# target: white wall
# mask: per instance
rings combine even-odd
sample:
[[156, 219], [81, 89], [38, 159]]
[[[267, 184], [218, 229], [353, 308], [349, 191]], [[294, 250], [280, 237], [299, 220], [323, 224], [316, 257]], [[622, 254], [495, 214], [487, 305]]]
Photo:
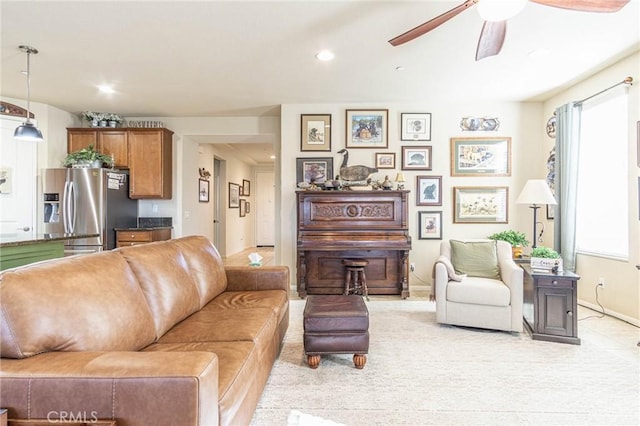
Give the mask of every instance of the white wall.
[[[296, 208], [295, 203], [296, 157], [334, 157], [334, 174], [336, 174], [342, 157], [336, 152], [345, 147], [345, 130], [346, 109], [375, 109], [380, 108], [389, 110], [389, 149], [350, 149], [349, 165], [361, 164], [374, 166], [375, 152], [396, 152], [396, 170], [384, 170], [374, 175], [374, 179], [382, 180], [387, 173], [393, 179], [401, 166], [401, 145], [432, 145], [433, 171], [403, 171], [407, 180], [405, 188], [411, 190], [409, 208], [409, 231], [412, 238], [413, 248], [410, 254], [410, 262], [416, 263], [416, 272], [410, 276], [410, 286], [431, 283], [431, 269], [439, 253], [440, 240], [419, 240], [417, 229], [418, 211], [443, 211], [443, 238], [483, 238], [499, 230], [516, 229], [530, 236], [533, 221], [530, 209], [525, 205], [516, 205], [515, 200], [527, 179], [546, 177], [546, 151], [539, 128], [543, 118], [541, 103], [448, 103], [442, 100], [435, 100], [421, 104], [384, 103], [363, 105], [345, 104], [297, 104], [283, 105], [282, 109], [281, 196], [280, 236], [281, 256], [279, 261], [291, 268], [293, 281], [296, 275]], [[511, 167], [511, 177], [450, 177], [450, 137], [490, 137], [507, 136], [512, 138]], [[453, 224], [452, 191], [453, 186], [509, 186], [509, 224]], [[332, 113], [332, 153], [300, 152], [300, 114]], [[402, 112], [427, 112], [432, 114], [432, 133], [430, 142], [418, 143], [400, 141], [399, 119]], [[415, 206], [415, 182], [418, 175], [442, 176], [443, 190], [443, 205], [439, 207]], [[498, 117], [500, 125], [498, 132], [462, 132], [460, 126], [461, 118], [470, 116], [481, 117]]]
[[[544, 103], [545, 117], [551, 117], [556, 107], [568, 102], [583, 99], [619, 82], [628, 76], [633, 77], [634, 84], [629, 88], [629, 148], [628, 152], [629, 176], [629, 229], [630, 241], [628, 261], [623, 261], [579, 254], [577, 258], [576, 271], [581, 277], [578, 287], [578, 297], [582, 303], [599, 310], [595, 297], [595, 289], [598, 277], [605, 277], [606, 288], [599, 291], [599, 301], [607, 312], [640, 326], [640, 273], [634, 266], [640, 263], [640, 225], [638, 207], [638, 178], [640, 171], [637, 163], [638, 153], [638, 132], [636, 123], [640, 120], [640, 74], [640, 51], [636, 53], [575, 85], [571, 88], [551, 98]], [[546, 141], [547, 150], [553, 146], [553, 140]]]

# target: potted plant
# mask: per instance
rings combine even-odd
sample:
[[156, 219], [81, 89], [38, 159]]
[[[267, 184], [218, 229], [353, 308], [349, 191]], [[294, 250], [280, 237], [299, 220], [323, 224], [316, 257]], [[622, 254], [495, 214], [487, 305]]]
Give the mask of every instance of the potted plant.
[[63, 163], [65, 167], [88, 168], [101, 168], [104, 163], [111, 165], [113, 160], [111, 156], [98, 152], [93, 145], [89, 145], [88, 147], [69, 153], [66, 157]]
[[522, 258], [523, 248], [529, 245], [529, 241], [527, 239], [525, 234], [521, 232], [512, 230], [507, 230], [502, 232], [494, 233], [487, 238], [494, 240], [506, 241], [511, 244], [512, 248], [513, 258]]
[[554, 272], [558, 272], [563, 270], [563, 266], [562, 259], [559, 253], [553, 249], [542, 246], [538, 246], [531, 251], [531, 269], [539, 269], [550, 270]]
[[99, 126], [99, 122], [103, 119], [103, 115], [100, 113], [95, 112], [91, 111], [83, 111], [82, 114], [83, 118], [89, 122], [91, 127], [97, 127]]
[[110, 113], [107, 115], [107, 119], [109, 123], [109, 126], [114, 128], [118, 126], [118, 124], [122, 123], [123, 120], [118, 114]]

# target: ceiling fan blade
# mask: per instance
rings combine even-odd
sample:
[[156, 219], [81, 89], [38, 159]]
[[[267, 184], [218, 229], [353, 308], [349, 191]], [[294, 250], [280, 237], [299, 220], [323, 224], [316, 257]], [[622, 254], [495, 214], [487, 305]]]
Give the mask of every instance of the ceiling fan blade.
[[462, 4], [418, 26], [388, 41], [391, 45], [396, 46], [403, 44], [412, 40], [436, 28], [475, 4], [480, 0], [467, 0]]
[[506, 32], [506, 21], [485, 21], [483, 25], [478, 44], [476, 54], [476, 62], [486, 57], [497, 55], [500, 51], [504, 43]]
[[630, 0], [531, 0], [532, 2], [548, 6], [578, 11], [593, 12], [602, 12], [607, 13], [616, 12], [623, 8]]

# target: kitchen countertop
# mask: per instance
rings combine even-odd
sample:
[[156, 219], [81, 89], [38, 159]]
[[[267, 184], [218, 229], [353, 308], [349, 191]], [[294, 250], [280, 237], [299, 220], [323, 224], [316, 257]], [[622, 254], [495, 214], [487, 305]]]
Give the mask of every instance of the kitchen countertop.
[[16, 246], [41, 243], [55, 241], [74, 239], [98, 237], [100, 234], [75, 234], [53, 233], [40, 234], [26, 233], [15, 233], [11, 234], [0, 234], [0, 247]]

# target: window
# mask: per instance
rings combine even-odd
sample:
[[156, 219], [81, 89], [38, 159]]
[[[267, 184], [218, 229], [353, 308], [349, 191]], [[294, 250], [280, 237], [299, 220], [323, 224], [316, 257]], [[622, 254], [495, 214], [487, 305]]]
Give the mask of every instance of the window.
[[577, 205], [576, 236], [577, 252], [620, 258], [628, 258], [629, 245], [628, 146], [628, 98], [623, 88], [584, 104], [581, 119]]

